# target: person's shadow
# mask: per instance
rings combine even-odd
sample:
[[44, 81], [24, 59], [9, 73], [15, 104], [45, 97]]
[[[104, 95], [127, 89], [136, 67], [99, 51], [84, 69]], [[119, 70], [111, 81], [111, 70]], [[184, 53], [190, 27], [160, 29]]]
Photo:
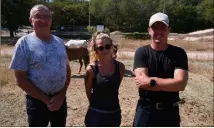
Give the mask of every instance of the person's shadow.
[[124, 77], [135, 77], [135, 75], [133, 71], [125, 69]]
[[74, 74], [70, 77], [73, 78], [84, 78], [86, 76], [81, 74], [76, 75], [78, 74]]

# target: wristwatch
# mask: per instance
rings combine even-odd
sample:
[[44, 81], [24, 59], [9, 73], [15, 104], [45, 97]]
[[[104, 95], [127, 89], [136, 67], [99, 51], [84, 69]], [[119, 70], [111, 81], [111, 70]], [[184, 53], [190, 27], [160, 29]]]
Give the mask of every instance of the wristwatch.
[[153, 79], [151, 79], [149, 85], [150, 87], [154, 87], [156, 85], [156, 81]]

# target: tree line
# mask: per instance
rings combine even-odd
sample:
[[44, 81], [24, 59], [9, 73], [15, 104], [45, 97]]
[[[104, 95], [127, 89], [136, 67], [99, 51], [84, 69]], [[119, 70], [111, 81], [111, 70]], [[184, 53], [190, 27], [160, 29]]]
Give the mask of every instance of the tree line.
[[11, 31], [11, 34], [21, 26], [24, 25], [30, 25], [28, 21], [30, 9], [34, 6], [33, 5], [41, 3], [47, 5], [51, 9], [53, 18], [53, 23], [52, 28], [57, 30], [60, 29], [60, 26], [71, 26], [82, 25], [86, 26], [89, 25], [89, 13], [90, 15], [90, 26], [103, 25], [111, 31], [117, 30], [125, 32], [146, 32], [147, 30], [149, 19], [151, 15], [157, 12], [163, 12], [167, 14], [170, 19], [170, 23], [172, 27], [172, 32], [184, 33], [207, 28], [212, 28], [214, 24], [214, 10], [213, 6], [214, 4], [213, 0], [90, 0], [90, 5], [88, 0], [52, 0], [52, 2], [49, 0], [2, 0], [1, 26], [6, 27]]

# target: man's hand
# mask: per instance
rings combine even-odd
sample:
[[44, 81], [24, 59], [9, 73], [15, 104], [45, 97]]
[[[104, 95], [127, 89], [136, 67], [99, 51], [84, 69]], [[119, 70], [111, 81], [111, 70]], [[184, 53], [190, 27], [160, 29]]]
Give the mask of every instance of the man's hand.
[[145, 75], [140, 75], [142, 76], [137, 76], [134, 78], [136, 85], [140, 88], [145, 89], [149, 87], [150, 80], [149, 77], [148, 77]]
[[46, 95], [46, 96], [43, 97], [42, 100], [46, 105], [50, 105], [52, 103], [50, 102], [51, 98], [50, 97]]
[[48, 107], [50, 111], [55, 111], [59, 110], [59, 109], [62, 105], [64, 101], [65, 97], [65, 94], [64, 93], [60, 93], [56, 95], [51, 98], [50, 103], [48, 106]]

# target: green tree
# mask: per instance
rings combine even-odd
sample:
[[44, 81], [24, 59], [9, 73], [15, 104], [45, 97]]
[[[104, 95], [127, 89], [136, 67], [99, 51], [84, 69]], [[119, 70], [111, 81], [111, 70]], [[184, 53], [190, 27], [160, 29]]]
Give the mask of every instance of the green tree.
[[119, 6], [120, 4], [120, 0], [109, 0], [105, 8], [104, 9], [104, 16], [105, 14], [104, 24], [105, 24], [112, 30], [120, 30], [120, 24], [122, 23], [120, 10]]
[[60, 28], [61, 25], [66, 25], [70, 26], [77, 25], [84, 25], [88, 24], [88, 2], [68, 2], [70, 3], [64, 2], [54, 2], [49, 4], [51, 5], [49, 6], [53, 13], [53, 25], [51, 25], [55, 28]]
[[171, 9], [170, 22], [172, 27], [172, 31], [177, 32], [181, 32], [183, 33], [193, 31], [196, 29], [197, 19], [196, 19], [198, 15], [197, 14], [196, 7], [194, 6], [186, 6], [182, 4], [177, 4], [179, 5], [174, 6], [172, 10]]
[[34, 0], [2, 0], [2, 12], [1, 16], [3, 20], [1, 20], [1, 25], [4, 27], [8, 28], [10, 32], [10, 37], [14, 37], [14, 31], [18, 29], [21, 25], [29, 25], [29, 14], [31, 7], [38, 1]]
[[[134, 31], [139, 30], [139, 29], [141, 25], [141, 19], [140, 15], [142, 12], [142, 7], [141, 9], [142, 5], [141, 7], [142, 4], [140, 0], [123, 0], [120, 4], [120, 12], [121, 10], [120, 14], [122, 21], [122, 23], [120, 23], [120, 28], [125, 31]], [[139, 18], [136, 18], [137, 17]]]
[[214, 24], [214, 7], [213, 9], [214, 5], [214, 1], [212, 0], [204, 0], [198, 5], [197, 9], [200, 16], [201, 21], [202, 20], [204, 20], [205, 23], [212, 25]]
[[91, 3], [90, 6], [90, 14], [93, 18], [94, 17], [95, 20], [94, 21], [92, 20], [93, 22], [91, 23], [95, 25], [100, 24], [104, 24], [105, 26], [104, 22], [105, 16], [106, 18], [105, 13], [105, 8], [107, 8], [107, 3], [108, 5], [109, 0], [101, 0], [103, 1], [99, 0], [91, 0], [90, 3]]
[[88, 0], [52, 0], [52, 2], [64, 2], [68, 3], [79, 2], [84, 2]]

